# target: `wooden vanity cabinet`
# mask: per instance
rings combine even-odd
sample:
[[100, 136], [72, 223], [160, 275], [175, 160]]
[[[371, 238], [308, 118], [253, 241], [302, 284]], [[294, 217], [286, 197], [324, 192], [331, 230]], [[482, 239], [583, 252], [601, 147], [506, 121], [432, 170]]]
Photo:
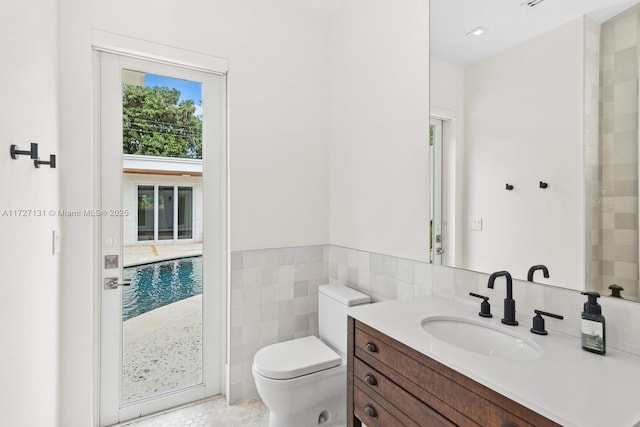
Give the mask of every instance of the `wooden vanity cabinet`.
[[412, 426], [429, 427], [433, 426], [530, 427], [560, 426], [558, 424], [422, 354], [350, 317], [348, 323], [347, 418], [348, 427], [359, 427], [364, 423], [367, 427], [388, 426]]

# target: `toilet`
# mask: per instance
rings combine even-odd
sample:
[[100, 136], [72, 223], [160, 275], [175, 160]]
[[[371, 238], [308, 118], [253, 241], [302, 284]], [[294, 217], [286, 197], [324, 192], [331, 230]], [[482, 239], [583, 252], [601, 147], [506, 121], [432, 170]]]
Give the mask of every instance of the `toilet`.
[[346, 420], [346, 360], [347, 336], [346, 309], [351, 306], [369, 303], [371, 299], [367, 295], [342, 285], [321, 285], [319, 289], [318, 309], [320, 338], [310, 336], [269, 345], [259, 350], [254, 356], [252, 370], [258, 392], [261, 398], [270, 411], [269, 427], [285, 427], [328, 426]]

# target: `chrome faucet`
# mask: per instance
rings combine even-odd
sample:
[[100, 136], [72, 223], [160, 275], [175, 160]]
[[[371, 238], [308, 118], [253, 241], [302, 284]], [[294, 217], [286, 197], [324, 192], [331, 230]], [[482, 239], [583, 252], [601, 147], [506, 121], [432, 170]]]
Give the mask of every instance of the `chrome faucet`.
[[509, 272], [505, 271], [498, 271], [490, 275], [488, 282], [488, 288], [494, 289], [494, 283], [496, 278], [504, 276], [506, 280], [507, 292], [506, 298], [504, 300], [504, 316], [501, 321], [504, 324], [514, 326], [518, 325], [518, 322], [515, 318], [515, 301], [513, 298], [513, 287], [512, 278]]
[[529, 282], [533, 282], [533, 280], [534, 272], [538, 270], [542, 270], [544, 278], [550, 278], [548, 268], [544, 265], [533, 265], [528, 271], [527, 279]]

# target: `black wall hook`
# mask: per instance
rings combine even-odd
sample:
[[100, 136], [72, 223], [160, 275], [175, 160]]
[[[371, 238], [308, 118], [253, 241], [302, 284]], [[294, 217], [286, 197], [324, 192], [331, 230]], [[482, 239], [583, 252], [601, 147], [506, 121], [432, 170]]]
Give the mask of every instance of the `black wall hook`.
[[38, 143], [30, 143], [30, 150], [19, 150], [16, 144], [11, 144], [10, 150], [11, 158], [15, 160], [20, 155], [29, 155], [31, 159], [35, 160], [38, 159]]
[[514, 186], [510, 184], [507, 183], [506, 186], [506, 190], [510, 191], [513, 190]]
[[50, 155], [50, 160], [48, 161], [42, 161], [38, 159], [34, 160], [34, 166], [39, 169], [40, 165], [49, 165], [51, 169], [52, 168], [56, 168], [56, 156], [53, 154]]
[[546, 189], [548, 187], [548, 183], [541, 181], [539, 183], [539, 187], [543, 189]]

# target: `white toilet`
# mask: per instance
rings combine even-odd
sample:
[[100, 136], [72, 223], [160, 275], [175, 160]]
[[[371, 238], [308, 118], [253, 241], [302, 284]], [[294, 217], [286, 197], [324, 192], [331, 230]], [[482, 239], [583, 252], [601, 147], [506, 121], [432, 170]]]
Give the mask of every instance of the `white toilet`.
[[258, 392], [263, 401], [270, 411], [269, 427], [285, 427], [328, 426], [346, 420], [346, 356], [347, 340], [346, 307], [369, 303], [369, 296], [342, 285], [324, 285], [319, 287], [318, 313], [320, 340], [315, 335], [270, 345], [259, 350], [254, 356], [252, 370]]

